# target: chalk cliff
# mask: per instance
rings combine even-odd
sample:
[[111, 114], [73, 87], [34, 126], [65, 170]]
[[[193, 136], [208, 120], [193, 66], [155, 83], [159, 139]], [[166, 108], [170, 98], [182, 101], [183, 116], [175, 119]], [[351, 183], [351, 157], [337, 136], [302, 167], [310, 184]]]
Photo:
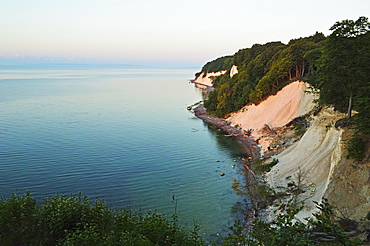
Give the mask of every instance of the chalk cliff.
[[297, 81], [286, 86], [275, 95], [269, 97], [258, 105], [253, 104], [251, 105], [247, 105], [237, 112], [231, 115], [228, 119], [233, 125], [238, 125], [244, 129], [253, 129], [255, 133], [259, 132], [267, 123], [270, 127], [281, 127], [297, 117], [305, 114], [312, 110], [314, 106], [313, 101], [316, 96], [312, 93], [308, 93], [308, 83]]
[[230, 77], [232, 77], [236, 74], [238, 73], [238, 67], [235, 65], [233, 65], [230, 71]]
[[[278, 164], [272, 168], [268, 175], [268, 179], [273, 187], [286, 186], [286, 177], [290, 176], [294, 179], [301, 172], [303, 182], [307, 185], [313, 184], [315, 191], [312, 197], [305, 202], [306, 206], [305, 210], [298, 214], [298, 217], [302, 219], [309, 216], [312, 212], [316, 211], [315, 204], [311, 201], [321, 201], [330, 183], [336, 168], [342, 157], [343, 148], [341, 138], [343, 130], [334, 128], [334, 124], [338, 119], [343, 118], [344, 115], [334, 111], [333, 109], [323, 109], [318, 115], [314, 116], [311, 125], [301, 139], [292, 146], [288, 148], [280, 154], [274, 157], [279, 160]], [[307, 197], [301, 197], [302, 199]]]
[[252, 130], [252, 136], [259, 140], [262, 153], [266, 151], [266, 150], [272, 142], [270, 137], [264, 137], [265, 133], [264, 128], [266, 125], [271, 129], [282, 127], [297, 117], [304, 115], [311, 111], [315, 105], [313, 101], [316, 97], [314, 93], [309, 92], [309, 84], [300, 81], [296, 81], [286, 86], [275, 95], [269, 97], [257, 105], [247, 105], [237, 112], [230, 115], [230, 116], [227, 120], [232, 123], [232, 125], [240, 127], [247, 131]]
[[223, 71], [213, 72], [204, 74], [204, 72], [203, 72], [198, 76], [194, 79], [194, 83], [195, 82], [208, 86], [213, 86], [212, 81], [213, 81], [213, 77], [216, 77], [224, 74], [228, 71], [224, 70]]
[[[280, 160], [267, 175], [268, 182], [274, 187], [286, 186], [286, 178], [290, 176], [294, 179], [299, 173], [306, 184], [313, 184], [315, 192], [312, 197], [305, 201], [306, 206], [304, 210], [298, 214], [298, 218], [302, 219], [309, 216], [317, 210], [313, 201], [320, 202], [323, 197], [328, 198], [330, 203], [337, 207], [351, 219], [359, 220], [364, 218], [370, 210], [370, 162], [368, 157], [363, 163], [354, 165], [354, 161], [346, 159], [346, 152], [343, 140], [348, 139], [351, 134], [351, 130], [334, 127], [336, 121], [346, 116], [329, 108], [324, 108], [314, 115], [307, 117], [310, 123], [305, 133], [300, 139], [296, 139], [280, 153], [272, 157]], [[247, 105], [237, 112], [230, 115], [227, 120], [232, 125], [247, 131], [252, 129], [252, 136], [259, 140], [262, 155], [268, 151], [275, 139], [278, 139], [282, 128], [297, 117], [311, 113], [315, 107], [314, 99], [316, 99], [316, 93], [309, 93], [309, 84], [300, 81], [296, 81], [286, 86], [275, 95], [269, 97], [258, 105]], [[266, 127], [274, 132], [273, 137], [266, 135]], [[301, 195], [300, 199], [307, 199], [309, 192]]]

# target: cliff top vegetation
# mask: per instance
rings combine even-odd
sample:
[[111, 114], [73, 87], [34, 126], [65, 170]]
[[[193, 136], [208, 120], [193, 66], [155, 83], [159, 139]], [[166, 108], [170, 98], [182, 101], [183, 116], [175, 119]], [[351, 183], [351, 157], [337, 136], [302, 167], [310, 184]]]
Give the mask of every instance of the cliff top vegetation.
[[[264, 44], [256, 44], [249, 48], [239, 50], [232, 57], [220, 58], [206, 64], [203, 71], [208, 71], [205, 67], [220, 67], [230, 70], [233, 64], [238, 66], [238, 73], [231, 77], [226, 73], [214, 79], [213, 83], [215, 90], [209, 93], [208, 98], [204, 103], [209, 113], [219, 117], [225, 117], [248, 104], [258, 104], [269, 96], [274, 94], [290, 82], [297, 80], [306, 81], [319, 90], [320, 95], [319, 105], [331, 105], [341, 112], [347, 112], [348, 118], [357, 124], [357, 131], [354, 137], [350, 142], [350, 157], [360, 160], [363, 154], [352, 154], [362, 147], [367, 138], [363, 135], [370, 136], [370, 79], [370, 24], [367, 17], [362, 16], [357, 20], [345, 20], [336, 22], [331, 28], [332, 34], [326, 36], [318, 32], [311, 36], [290, 40], [287, 45], [280, 42], [272, 42]], [[358, 113], [352, 118], [353, 109]]]
[[[221, 117], [238, 110], [247, 104], [253, 103], [257, 104], [266, 98], [270, 95], [274, 94], [291, 81], [301, 79], [310, 71], [315, 69], [312, 65], [319, 57], [320, 52], [318, 50], [323, 47], [326, 37], [321, 33], [317, 33], [313, 35], [305, 38], [293, 39], [287, 45], [280, 42], [272, 42], [264, 44], [255, 44], [250, 48], [242, 49], [234, 54], [232, 64], [225, 63], [222, 65], [230, 70], [232, 65], [238, 66], [238, 73], [231, 78], [227, 74], [217, 77], [213, 82], [216, 90], [210, 93], [205, 105], [208, 111], [213, 114]], [[224, 60], [215, 60], [218, 64]]]

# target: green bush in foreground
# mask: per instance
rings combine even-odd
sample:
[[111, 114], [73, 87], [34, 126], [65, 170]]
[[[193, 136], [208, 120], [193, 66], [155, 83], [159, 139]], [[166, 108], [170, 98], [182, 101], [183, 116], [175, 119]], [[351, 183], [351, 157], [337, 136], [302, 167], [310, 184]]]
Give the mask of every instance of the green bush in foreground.
[[206, 245], [198, 233], [199, 228], [196, 224], [191, 232], [179, 227], [177, 216], [173, 215], [170, 220], [163, 215], [149, 211], [145, 214], [127, 209], [109, 209], [103, 201], [97, 200], [94, 202], [90, 202], [87, 196], [81, 194], [68, 196], [64, 195], [57, 195], [45, 198], [42, 203], [38, 203], [31, 196], [29, 192], [21, 196], [13, 194], [10, 198], [6, 199], [0, 198], [0, 245], [94, 245], [179, 245]]
[[[21, 196], [13, 194], [9, 199], [0, 198], [0, 245], [24, 246], [33, 245], [87, 246], [104, 245], [108, 246], [112, 245], [159, 246], [175, 245], [190, 246], [207, 245], [198, 234], [199, 227], [196, 223], [193, 230], [189, 231], [179, 227], [176, 213], [169, 219], [163, 215], [149, 211], [145, 214], [128, 209], [109, 209], [103, 201], [97, 200], [93, 202], [89, 201], [88, 197], [81, 194], [68, 196], [64, 195], [57, 195], [45, 198], [40, 204], [27, 193]], [[221, 238], [212, 245], [279, 245], [283, 246], [290, 245], [359, 245], [360, 241], [352, 237], [341, 228], [334, 218], [333, 208], [325, 200], [320, 204], [316, 204], [320, 212], [313, 214], [316, 219], [308, 219], [306, 224], [294, 218], [301, 208], [287, 209], [286, 205], [284, 212], [277, 216], [275, 220], [268, 222], [259, 219], [255, 220], [248, 231], [242, 223], [237, 223], [230, 228], [232, 232], [226, 237]]]
[[314, 218], [307, 218], [305, 223], [299, 220], [297, 220], [295, 216], [303, 207], [291, 209], [286, 207], [282, 213], [278, 214], [274, 220], [269, 222], [256, 218], [247, 234], [245, 228], [239, 222], [229, 229], [233, 231], [226, 237], [222, 238], [220, 242], [213, 244], [226, 246], [228, 245], [271, 246], [287, 246], [336, 245], [343, 245], [348, 246], [363, 245], [361, 240], [353, 236], [353, 233], [345, 231], [341, 226], [334, 213], [334, 207], [329, 204], [325, 198], [321, 203], [315, 203], [320, 212], [312, 214]]

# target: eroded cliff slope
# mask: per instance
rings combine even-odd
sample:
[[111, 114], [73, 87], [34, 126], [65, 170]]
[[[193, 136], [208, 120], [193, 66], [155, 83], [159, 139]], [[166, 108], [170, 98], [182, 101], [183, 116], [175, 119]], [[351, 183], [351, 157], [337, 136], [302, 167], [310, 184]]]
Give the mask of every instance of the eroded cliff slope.
[[259, 140], [260, 146], [262, 151], [262, 155], [273, 142], [276, 137], [272, 138], [270, 136], [266, 136], [265, 131], [266, 126], [271, 130], [282, 127], [284, 126], [297, 117], [307, 114], [315, 107], [314, 100], [316, 98], [316, 94], [309, 89], [309, 84], [301, 81], [296, 81], [286, 86], [275, 95], [269, 97], [257, 105], [247, 105], [237, 112], [232, 114], [227, 120], [231, 122], [235, 126], [239, 127], [247, 131], [252, 131], [252, 136]]
[[[353, 131], [346, 128], [342, 129], [334, 126], [336, 121], [346, 116], [330, 108], [323, 108], [317, 114], [308, 116], [310, 124], [303, 136], [292, 145], [279, 154], [271, 157], [279, 160], [278, 164], [271, 169], [267, 176], [272, 187], [276, 188], [288, 185], [288, 177], [297, 181], [299, 175], [305, 186], [311, 185], [313, 193], [307, 192], [300, 195], [299, 199], [305, 202], [305, 209], [296, 216], [301, 219], [308, 217], [317, 210], [313, 201], [319, 202], [324, 198], [328, 198], [330, 203], [337, 207], [342, 216], [359, 221], [364, 218], [370, 210], [370, 163], [366, 157], [362, 164], [346, 158], [345, 142], [351, 135]], [[301, 82], [294, 82], [285, 87], [275, 95], [270, 97], [260, 104], [247, 106], [241, 111], [228, 118], [235, 124], [239, 124], [244, 129], [255, 128], [253, 135], [261, 139], [260, 148], [270, 148], [273, 141], [267, 141], [272, 138], [264, 135], [263, 126], [267, 124], [273, 130], [283, 126], [296, 117], [306, 114], [314, 108], [315, 104], [313, 102], [314, 94], [306, 94], [308, 84]], [[275, 140], [280, 136], [274, 135]]]
[[[293, 138], [294, 142], [290, 143], [282, 143], [290, 146], [277, 155], [271, 157], [279, 160], [278, 164], [271, 169], [267, 176], [269, 183], [275, 188], [287, 185], [287, 176], [294, 180], [299, 176], [306, 185], [312, 184], [313, 195], [309, 192], [300, 195], [300, 200], [305, 200], [305, 209], [297, 215], [301, 219], [309, 216], [317, 210], [313, 201], [319, 202], [324, 198], [328, 198], [330, 203], [337, 207], [351, 219], [359, 220], [364, 218], [370, 210], [370, 161], [359, 163], [346, 159], [346, 153], [344, 141], [351, 135], [351, 130], [336, 128], [334, 123], [346, 115], [335, 111], [331, 108], [323, 108], [317, 114], [308, 116], [315, 107], [314, 99], [316, 99], [315, 93], [309, 93], [309, 84], [300, 81], [296, 81], [286, 86], [275, 95], [269, 97], [258, 105], [247, 105], [227, 119], [233, 125], [247, 131], [252, 130], [252, 136], [259, 140], [262, 156], [270, 149], [277, 139], [282, 138], [279, 134], [294, 136], [294, 133], [281, 131], [287, 124], [297, 117], [305, 115], [310, 124], [303, 136], [299, 139]], [[266, 134], [266, 126], [274, 134]]]
[[[282, 187], [287, 185], [287, 177], [292, 177], [293, 181], [297, 182], [299, 174], [304, 185], [313, 185], [314, 192], [311, 198], [305, 201], [306, 209], [299, 213], [298, 217], [302, 219], [308, 216], [317, 209], [312, 201], [321, 201], [332, 179], [338, 164], [341, 160], [343, 156], [343, 145], [341, 138], [343, 130], [334, 128], [334, 124], [338, 119], [343, 118], [344, 115], [337, 112], [330, 108], [328, 109], [322, 109], [317, 115], [313, 117], [311, 125], [299, 141], [278, 155], [273, 158], [280, 160], [278, 164], [272, 168], [268, 175], [268, 180], [274, 188]], [[308, 199], [309, 192], [301, 195], [300, 200]]]

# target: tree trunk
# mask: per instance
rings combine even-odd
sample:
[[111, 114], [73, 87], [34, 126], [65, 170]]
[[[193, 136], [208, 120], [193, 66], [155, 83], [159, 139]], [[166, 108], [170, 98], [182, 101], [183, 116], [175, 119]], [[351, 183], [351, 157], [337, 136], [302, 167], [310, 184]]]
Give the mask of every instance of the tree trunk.
[[296, 68], [295, 77], [298, 78], [300, 73], [298, 62], [297, 61]]
[[305, 63], [306, 62], [302, 61], [302, 65], [301, 76], [299, 77], [303, 77], [305, 72]]
[[352, 96], [353, 98], [352, 93], [352, 89], [351, 91], [349, 101], [348, 110], [347, 114], [347, 118], [351, 118], [352, 114], [351, 115], [352, 111]]

